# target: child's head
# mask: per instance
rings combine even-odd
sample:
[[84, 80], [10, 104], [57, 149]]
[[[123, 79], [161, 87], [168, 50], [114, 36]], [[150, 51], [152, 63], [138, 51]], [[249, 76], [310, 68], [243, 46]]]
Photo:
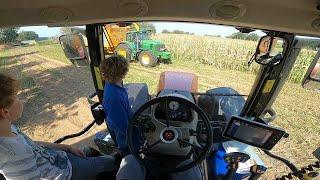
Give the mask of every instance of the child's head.
[[129, 63], [127, 59], [122, 56], [118, 55], [113, 55], [115, 56], [111, 56], [105, 59], [100, 63], [100, 67], [101, 73], [104, 79], [109, 82], [114, 83], [123, 80], [128, 71], [129, 67]]
[[21, 116], [23, 109], [23, 108], [22, 104], [17, 95], [19, 88], [18, 81], [12, 77], [8, 75], [0, 73], [0, 120], [4, 120], [3, 119], [7, 120], [11, 122], [17, 119]]

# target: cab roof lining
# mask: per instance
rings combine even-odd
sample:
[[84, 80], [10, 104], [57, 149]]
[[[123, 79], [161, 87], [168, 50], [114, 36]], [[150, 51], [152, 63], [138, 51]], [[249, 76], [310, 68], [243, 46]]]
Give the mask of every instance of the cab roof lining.
[[[125, 21], [171, 21], [194, 22], [235, 26], [247, 27], [285, 32], [303, 35], [315, 36], [320, 37], [320, 12], [317, 8], [320, 2], [316, 0], [286, 0], [270, 0], [266, 1], [246, 0], [200, 0], [189, 0], [179, 1], [163, 0], [161, 1], [149, 0], [57, 0], [53, 1], [49, 0], [5, 0], [1, 2], [0, 11], [0, 27], [29, 26], [39, 25], [56, 26], [66, 26]], [[233, 7], [240, 7], [242, 14], [232, 18], [226, 18], [226, 16], [239, 11]], [[235, 5], [231, 8], [227, 7], [225, 11], [219, 10], [217, 4]], [[223, 16], [217, 16], [223, 13]]]

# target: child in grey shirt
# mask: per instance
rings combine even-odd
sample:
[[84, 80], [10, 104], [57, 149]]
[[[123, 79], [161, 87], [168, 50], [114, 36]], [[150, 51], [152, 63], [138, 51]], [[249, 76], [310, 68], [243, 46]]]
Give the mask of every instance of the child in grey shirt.
[[0, 173], [4, 175], [6, 179], [54, 179], [58, 180], [81, 179], [87, 179], [105, 171], [114, 170], [114, 158], [111, 156], [89, 157], [87, 158], [81, 150], [72, 147], [68, 145], [43, 142], [34, 142], [11, 123], [15, 121], [20, 117], [23, 111], [23, 105], [17, 96], [18, 88], [17, 80], [7, 75], [0, 73]]

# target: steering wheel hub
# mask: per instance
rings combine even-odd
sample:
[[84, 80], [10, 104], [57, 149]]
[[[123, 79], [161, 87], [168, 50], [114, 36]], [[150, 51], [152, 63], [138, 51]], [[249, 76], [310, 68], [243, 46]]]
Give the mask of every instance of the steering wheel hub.
[[161, 131], [160, 136], [161, 141], [165, 143], [170, 144], [176, 141], [178, 137], [178, 133], [177, 130], [171, 127], [167, 127], [165, 128]]

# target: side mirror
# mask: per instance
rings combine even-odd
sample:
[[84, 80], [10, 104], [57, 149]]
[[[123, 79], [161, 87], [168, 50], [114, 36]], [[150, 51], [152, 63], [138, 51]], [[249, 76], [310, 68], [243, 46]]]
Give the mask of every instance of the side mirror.
[[314, 90], [320, 92], [320, 60], [318, 55], [320, 52], [320, 50], [319, 50], [315, 58], [311, 64], [310, 65], [302, 82], [303, 83], [302, 86], [307, 89]]
[[284, 50], [284, 39], [283, 39], [279, 37], [267, 36], [262, 36], [260, 40], [256, 49], [256, 51], [254, 57], [255, 61], [259, 64], [264, 65], [275, 65], [281, 61], [283, 52]]
[[63, 35], [59, 37], [59, 41], [62, 48], [64, 52], [66, 57], [75, 65], [78, 67], [87, 66], [90, 64], [90, 61], [87, 54], [87, 49], [85, 45], [84, 40], [81, 34], [66, 34], [68, 35]]

